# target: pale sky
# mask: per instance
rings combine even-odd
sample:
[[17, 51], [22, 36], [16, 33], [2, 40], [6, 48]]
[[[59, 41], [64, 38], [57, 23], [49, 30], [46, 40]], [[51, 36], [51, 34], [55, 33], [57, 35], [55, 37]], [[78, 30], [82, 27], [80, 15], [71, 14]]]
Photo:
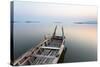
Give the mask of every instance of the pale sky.
[[20, 2], [15, 2], [14, 5], [14, 13], [15, 19], [18, 19], [20, 16], [22, 19], [23, 16], [26, 17], [24, 16], [28, 17], [32, 17], [30, 16], [35, 17], [35, 16], [38, 17], [39, 16], [40, 17], [44, 16], [47, 17], [45, 16], [50, 17], [64, 17], [64, 18], [68, 17], [72, 17], [73, 18], [74, 17], [83, 18], [81, 17], [86, 18], [96, 19], [97, 17], [97, 10], [96, 6], [84, 6], [80, 5], [82, 6], [74, 5], [61, 4], [47, 3], [41, 3], [27, 2], [23, 1], [25, 2], [22, 2], [18, 1]]

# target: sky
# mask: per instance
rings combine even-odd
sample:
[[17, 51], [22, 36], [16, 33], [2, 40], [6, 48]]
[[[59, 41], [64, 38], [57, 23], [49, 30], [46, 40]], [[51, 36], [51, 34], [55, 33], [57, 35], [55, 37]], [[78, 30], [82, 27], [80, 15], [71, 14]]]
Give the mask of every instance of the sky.
[[29, 1], [31, 2], [26, 1], [28, 2], [22, 1], [17, 1], [19, 2], [15, 2], [14, 5], [14, 20], [16, 21], [20, 21], [25, 20], [25, 21], [29, 20], [34, 21], [43, 21], [44, 23], [44, 19], [46, 21], [54, 22], [52, 21], [61, 21], [59, 22], [64, 21], [62, 22], [71, 21], [68, 23], [72, 22], [87, 21], [96, 21], [97, 17], [97, 10], [96, 6], [91, 6], [75, 5], [60, 4], [52, 3], [43, 3], [33, 2]]

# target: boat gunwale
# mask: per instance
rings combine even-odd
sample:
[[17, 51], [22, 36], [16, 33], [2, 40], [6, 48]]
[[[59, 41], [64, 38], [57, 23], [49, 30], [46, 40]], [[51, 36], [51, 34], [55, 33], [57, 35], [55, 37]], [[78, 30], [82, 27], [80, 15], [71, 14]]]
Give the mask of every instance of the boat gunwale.
[[[16, 64], [21, 65], [22, 65], [26, 62], [31, 58], [33, 57], [33, 54], [36, 54], [42, 46], [45, 46], [45, 43], [49, 41], [56, 40], [54, 39], [59, 40], [61, 40], [61, 45], [59, 49], [57, 50], [59, 50], [57, 54], [59, 55], [57, 56], [56, 56], [52, 63], [57, 63], [63, 50], [64, 50], [64, 43], [65, 39], [63, 30], [63, 26], [62, 29], [62, 34], [64, 35], [60, 36], [57, 36], [55, 35], [57, 27], [56, 25], [53, 35], [54, 36], [49, 37], [51, 38], [46, 38], [45, 40], [41, 42], [37, 45], [35, 46], [37, 47], [33, 47], [26, 52], [20, 56], [14, 61], [13, 65], [18, 65]], [[21, 64], [20, 63], [21, 60], [24, 60]], [[36, 50], [36, 51], [35, 52], [35, 50]]]

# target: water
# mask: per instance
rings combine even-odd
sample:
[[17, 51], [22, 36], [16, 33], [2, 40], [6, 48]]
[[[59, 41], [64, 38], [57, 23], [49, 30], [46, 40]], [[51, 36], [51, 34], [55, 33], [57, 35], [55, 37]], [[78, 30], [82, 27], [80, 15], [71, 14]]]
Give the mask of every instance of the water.
[[67, 28], [66, 37], [66, 45], [65, 45], [67, 48], [67, 52], [65, 53], [64, 62], [76, 62], [89, 61], [93, 61], [97, 60], [97, 37], [96, 39], [97, 35], [96, 37], [97, 32], [96, 34], [97, 30], [96, 32], [96, 27], [91, 26], [93, 25], [88, 25], [88, 28], [87, 25], [79, 25], [79, 26], [68, 29]]
[[44, 24], [46, 23], [26, 23], [22, 22], [20, 23], [14, 23], [14, 59], [16, 59], [24, 53], [31, 48], [36, 46], [40, 41], [44, 39], [44, 35], [48, 35], [48, 36], [52, 35], [53, 32], [56, 25], [58, 25], [59, 28], [57, 30], [57, 35], [61, 35], [61, 26], [65, 27], [64, 28], [64, 31], [66, 39], [65, 46], [67, 49], [66, 53], [65, 51], [64, 59], [64, 63], [69, 62], [91, 61], [96, 61], [97, 59], [97, 35], [96, 24], [76, 24], [68, 25], [64, 23], [59, 24], [55, 23], [51, 24], [53, 23]]

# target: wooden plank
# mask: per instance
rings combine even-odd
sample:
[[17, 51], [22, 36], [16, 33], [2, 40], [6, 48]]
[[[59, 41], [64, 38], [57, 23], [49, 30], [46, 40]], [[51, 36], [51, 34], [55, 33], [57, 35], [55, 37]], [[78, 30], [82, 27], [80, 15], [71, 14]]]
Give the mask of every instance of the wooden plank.
[[40, 57], [51, 58], [55, 58], [55, 56], [50, 56], [38, 55], [33, 55], [36, 57]]
[[42, 47], [40, 48], [49, 49], [54, 49], [59, 50], [61, 48], [55, 47]]

